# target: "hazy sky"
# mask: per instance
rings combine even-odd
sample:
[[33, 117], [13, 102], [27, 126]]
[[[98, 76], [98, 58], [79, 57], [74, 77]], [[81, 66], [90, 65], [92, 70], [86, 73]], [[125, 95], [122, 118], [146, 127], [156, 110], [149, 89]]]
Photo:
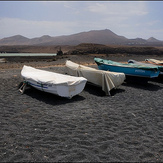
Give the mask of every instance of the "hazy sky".
[[44, 35], [56, 36], [73, 34], [86, 31], [95, 30], [109, 29], [113, 32], [119, 35], [124, 36], [128, 38], [136, 38], [138, 37], [146, 39], [150, 37], [155, 37], [156, 39], [163, 40], [163, 1], [0, 1], [0, 39], [6, 37], [14, 36], [19, 34], [29, 38], [40, 37]]

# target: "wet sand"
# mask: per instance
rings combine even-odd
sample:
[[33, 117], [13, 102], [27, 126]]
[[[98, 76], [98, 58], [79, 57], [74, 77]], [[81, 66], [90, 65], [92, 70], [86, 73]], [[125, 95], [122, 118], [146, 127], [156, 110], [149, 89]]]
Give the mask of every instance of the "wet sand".
[[[22, 81], [20, 74], [22, 66], [25, 64], [55, 72], [64, 73], [64, 62], [67, 59], [90, 66], [97, 67], [92, 60], [95, 56], [77, 58], [74, 56], [69, 56], [58, 60], [49, 62], [45, 61], [19, 62], [0, 63], [0, 126], [1, 130], [0, 139], [0, 158], [2, 162], [18, 162], [22, 161], [53, 162], [109, 162], [113, 161], [124, 162], [142, 162], [146, 161], [151, 162], [163, 162], [163, 102], [162, 98], [163, 92], [163, 81], [158, 80], [150, 81], [144, 85], [133, 83], [128, 83], [124, 82], [118, 89], [111, 91], [111, 96], [105, 96], [104, 92], [98, 87], [87, 84], [83, 92], [71, 99], [64, 98], [43, 92], [37, 90], [29, 87], [22, 95], [18, 90], [19, 85]], [[123, 58], [123, 56], [116, 57], [112, 56], [111, 60], [120, 61], [127, 61], [127, 59], [144, 60], [144, 56]]]

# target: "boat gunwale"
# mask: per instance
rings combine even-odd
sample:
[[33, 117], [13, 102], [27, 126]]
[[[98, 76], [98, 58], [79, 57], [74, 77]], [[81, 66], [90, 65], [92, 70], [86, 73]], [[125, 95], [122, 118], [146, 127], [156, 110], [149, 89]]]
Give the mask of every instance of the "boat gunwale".
[[138, 67], [134, 67], [131, 65], [128, 66], [127, 63], [125, 66], [125, 63], [123, 67], [123, 65], [118, 65], [103, 63], [94, 61], [98, 64], [96, 65], [102, 65], [102, 64], [110, 66], [120, 67], [124, 68], [122, 67], [126, 68], [139, 69], [153, 71], [161, 71], [157, 68], [149, 68], [145, 69], [147, 68]]

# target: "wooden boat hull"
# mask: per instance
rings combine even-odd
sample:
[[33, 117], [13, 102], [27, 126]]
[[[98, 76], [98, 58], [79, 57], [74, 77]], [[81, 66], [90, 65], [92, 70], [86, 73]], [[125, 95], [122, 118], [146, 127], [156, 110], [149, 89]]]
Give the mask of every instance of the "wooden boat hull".
[[[82, 77], [74, 77], [57, 73], [41, 70], [36, 69], [29, 66], [24, 66], [21, 72], [21, 74], [25, 82], [35, 88], [39, 90], [54, 94], [63, 97], [71, 98], [74, 96], [80, 93], [81, 93], [84, 88], [87, 81], [88, 80]], [[60, 79], [61, 77], [61, 81]]]
[[150, 59], [145, 59], [145, 62], [151, 64], [162, 66], [163, 66], [163, 61], [162, 60]]
[[163, 61], [161, 61], [154, 59], [145, 59], [145, 63], [158, 66], [160, 69], [160, 74], [163, 75]]
[[131, 76], [135, 76], [142, 77], [151, 78], [158, 77], [158, 76], [160, 72], [159, 70], [153, 69], [143, 69], [130, 66], [132, 65], [128, 66], [108, 64], [107, 63], [97, 62], [99, 61], [95, 59], [95, 61], [97, 64], [99, 69], [102, 70], [117, 72], [121, 72], [127, 75]]
[[128, 62], [129, 63], [131, 63], [139, 65], [145, 65], [151, 67], [156, 67], [157, 66], [160, 71], [161, 76], [163, 73], [163, 66], [161, 66], [158, 64], [154, 64], [151, 62], [152, 63], [148, 62], [143, 63], [145, 62], [140, 62], [133, 60], [130, 59]]
[[65, 68], [65, 72], [70, 75], [82, 77], [86, 78], [88, 82], [89, 82], [95, 85], [102, 87], [102, 90], [108, 95], [110, 94], [110, 90], [114, 89], [112, 88], [117, 88], [119, 86], [124, 82], [125, 78], [125, 74], [123, 73], [119, 73], [104, 71], [89, 67], [77, 64], [71, 61], [67, 60], [66, 63]]

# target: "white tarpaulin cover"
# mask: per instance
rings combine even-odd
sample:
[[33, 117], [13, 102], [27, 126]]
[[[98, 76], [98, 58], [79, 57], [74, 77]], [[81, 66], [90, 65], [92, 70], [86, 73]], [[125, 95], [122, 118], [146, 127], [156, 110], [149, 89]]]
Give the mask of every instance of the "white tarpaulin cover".
[[86, 83], [87, 79], [86, 79], [82, 77], [75, 77], [58, 73], [51, 72], [43, 70], [41, 70], [28, 66], [24, 65], [23, 70], [22, 68], [21, 74], [25, 81], [29, 82], [30, 84], [38, 89], [48, 92], [60, 95], [61, 96], [67, 97], [71, 97], [79, 93], [83, 90]]
[[65, 73], [75, 76], [82, 77], [86, 78], [88, 81], [94, 84], [102, 87], [102, 89], [106, 94], [106, 95], [110, 94], [110, 90], [119, 86], [124, 82], [125, 78], [125, 74], [123, 73], [118, 73], [107, 71], [99, 70], [89, 67], [77, 64], [71, 61], [68, 61], [67, 59], [65, 66]]

